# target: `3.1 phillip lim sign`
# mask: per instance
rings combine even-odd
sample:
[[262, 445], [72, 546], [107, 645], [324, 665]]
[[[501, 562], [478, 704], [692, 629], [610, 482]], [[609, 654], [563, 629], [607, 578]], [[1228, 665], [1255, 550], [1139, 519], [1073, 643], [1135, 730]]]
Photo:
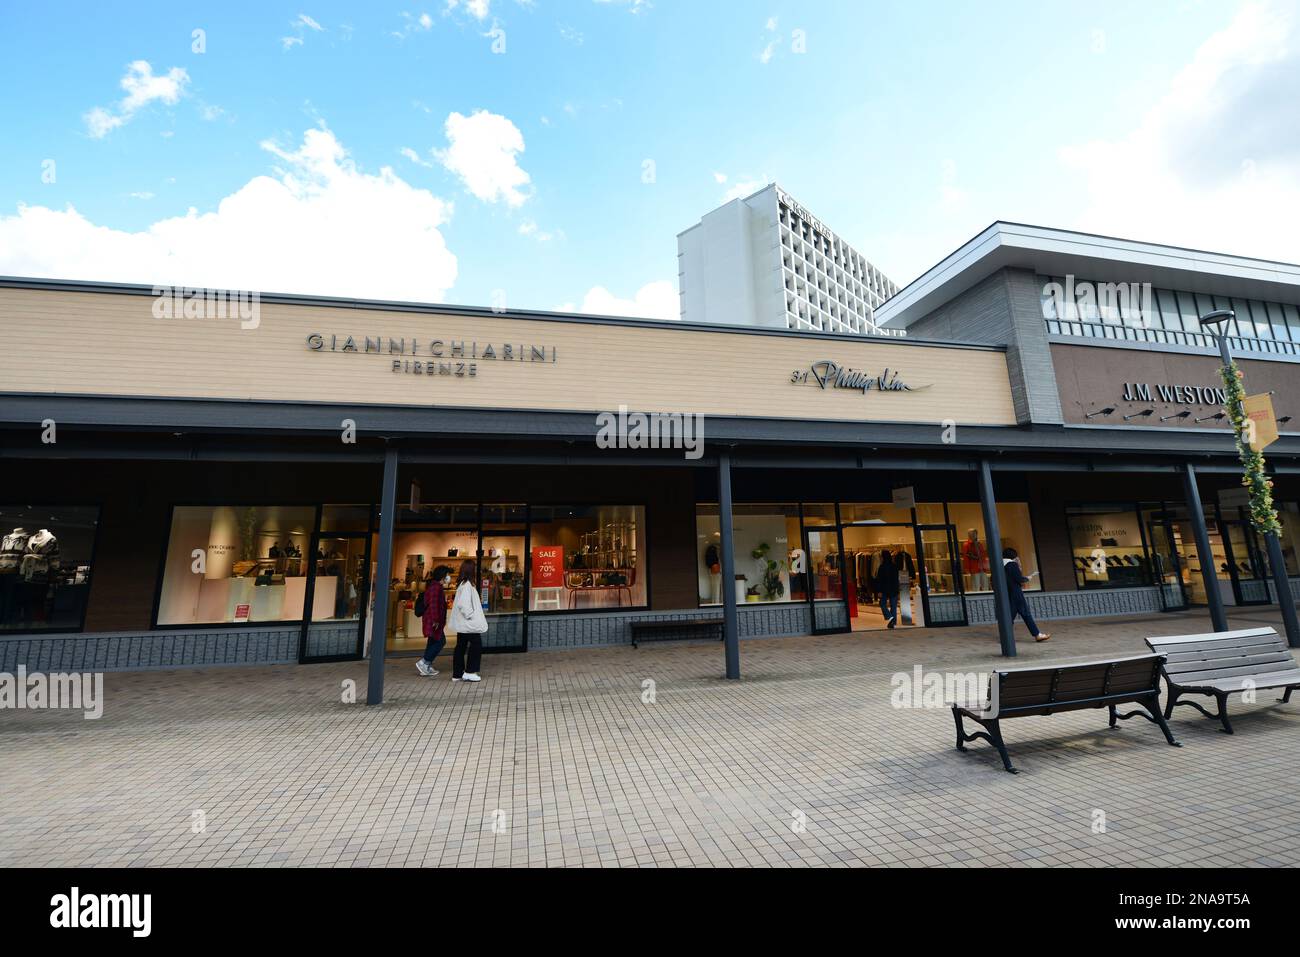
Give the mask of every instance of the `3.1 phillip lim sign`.
[[823, 390], [832, 389], [848, 389], [865, 394], [870, 391], [887, 392], [909, 392], [926, 390], [932, 385], [914, 386], [905, 383], [898, 371], [887, 368], [878, 373], [842, 366], [832, 360], [820, 360], [813, 363], [806, 369], [795, 370], [791, 375], [790, 382], [797, 385], [815, 384]]

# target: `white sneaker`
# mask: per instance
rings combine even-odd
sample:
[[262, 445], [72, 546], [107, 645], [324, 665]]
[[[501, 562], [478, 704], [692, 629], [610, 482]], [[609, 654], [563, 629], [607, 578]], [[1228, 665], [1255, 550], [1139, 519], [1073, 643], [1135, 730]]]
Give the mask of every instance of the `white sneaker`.
[[480, 675], [476, 673], [466, 673], [462, 676], [462, 680], [472, 682], [477, 682], [482, 680]]
[[426, 661], [422, 658], [416, 660], [416, 670], [423, 676], [429, 676], [437, 674], [437, 672], [432, 670]]

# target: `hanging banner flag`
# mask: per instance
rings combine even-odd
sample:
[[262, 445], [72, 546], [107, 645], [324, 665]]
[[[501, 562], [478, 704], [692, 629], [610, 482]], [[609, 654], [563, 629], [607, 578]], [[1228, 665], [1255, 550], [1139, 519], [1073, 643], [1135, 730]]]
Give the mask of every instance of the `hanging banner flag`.
[[[1243, 410], [1248, 424], [1246, 428], [1250, 447], [1256, 451], [1261, 451], [1279, 438], [1275, 413], [1272, 405], [1270, 392], [1246, 397], [1243, 401]], [[1253, 430], [1249, 424], [1253, 422]]]

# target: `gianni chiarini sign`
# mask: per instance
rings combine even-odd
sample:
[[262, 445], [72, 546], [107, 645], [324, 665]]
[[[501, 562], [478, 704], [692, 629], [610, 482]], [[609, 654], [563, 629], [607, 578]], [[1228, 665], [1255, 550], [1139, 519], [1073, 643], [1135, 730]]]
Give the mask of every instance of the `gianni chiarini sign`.
[[870, 391], [891, 392], [903, 392], [920, 391], [930, 388], [932, 384], [913, 386], [905, 382], [898, 371], [886, 368], [878, 374], [840, 365], [830, 360], [820, 360], [813, 363], [806, 369], [797, 369], [791, 375], [790, 381], [797, 385], [815, 384], [823, 390], [833, 389], [849, 389], [865, 394]]
[[508, 343], [481, 343], [471, 340], [456, 340], [379, 337], [311, 333], [306, 338], [307, 349], [317, 352], [349, 353], [374, 355], [389, 358], [391, 373], [468, 378], [477, 376], [479, 362], [487, 361], [556, 363], [557, 351], [555, 346]]

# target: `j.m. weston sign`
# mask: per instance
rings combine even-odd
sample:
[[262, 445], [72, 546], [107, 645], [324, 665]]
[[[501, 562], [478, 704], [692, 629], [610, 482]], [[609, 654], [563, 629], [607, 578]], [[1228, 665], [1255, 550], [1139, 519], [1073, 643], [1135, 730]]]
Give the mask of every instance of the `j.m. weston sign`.
[[797, 369], [791, 375], [790, 382], [799, 385], [814, 384], [823, 390], [832, 389], [850, 389], [864, 394], [871, 391], [890, 392], [905, 392], [920, 391], [930, 388], [932, 384], [914, 386], [905, 382], [898, 371], [887, 368], [878, 373], [842, 366], [831, 360], [820, 360], [813, 363], [806, 369]]
[[1157, 383], [1153, 386], [1149, 383], [1125, 382], [1123, 386], [1122, 400], [1128, 402], [1161, 402], [1184, 405], [1223, 406], [1227, 403], [1226, 391], [1221, 387], [1211, 387], [1177, 384]]
[[306, 336], [306, 346], [310, 351], [379, 356], [389, 358], [391, 373], [465, 377], [477, 377], [479, 361], [530, 363], [555, 363], [558, 359], [556, 346], [490, 342], [481, 344], [472, 340], [419, 339], [402, 337], [360, 336], [313, 333]]

